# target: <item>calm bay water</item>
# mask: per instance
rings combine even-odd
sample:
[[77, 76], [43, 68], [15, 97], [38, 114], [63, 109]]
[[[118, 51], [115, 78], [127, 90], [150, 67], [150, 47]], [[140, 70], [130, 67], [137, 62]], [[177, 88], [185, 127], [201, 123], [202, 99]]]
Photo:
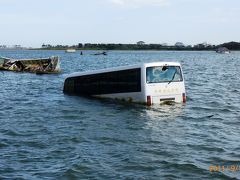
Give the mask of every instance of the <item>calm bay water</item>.
[[[175, 52], [153, 51], [110, 51], [108, 56], [93, 56], [93, 51], [83, 51], [84, 55], [80, 57], [80, 53], [67, 54], [62, 51], [0, 51], [0, 56], [19, 58], [46, 57], [54, 55], [60, 55], [63, 73], [58, 75], [39, 75], [24, 73], [0, 72], [0, 169], [0, 179], [228, 179], [233, 178], [240, 179], [240, 89], [239, 67], [240, 61], [240, 52], [233, 52], [229, 55], [210, 52]], [[185, 77], [188, 100], [186, 105], [179, 104], [173, 105], [158, 105], [151, 107], [125, 103], [64, 95], [62, 91], [64, 79], [67, 74], [77, 71], [81, 71], [154, 61], [177, 61], [182, 64]], [[210, 167], [217, 166], [225, 166], [226, 170], [218, 172], [210, 172]], [[230, 165], [238, 169], [227, 169]]]

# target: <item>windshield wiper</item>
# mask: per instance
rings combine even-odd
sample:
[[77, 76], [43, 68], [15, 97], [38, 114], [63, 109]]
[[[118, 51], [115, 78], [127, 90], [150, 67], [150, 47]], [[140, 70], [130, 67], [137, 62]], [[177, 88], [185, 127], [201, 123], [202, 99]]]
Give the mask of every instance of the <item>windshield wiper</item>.
[[175, 70], [175, 71], [172, 78], [168, 83], [169, 84], [173, 81], [177, 72], [177, 70]]

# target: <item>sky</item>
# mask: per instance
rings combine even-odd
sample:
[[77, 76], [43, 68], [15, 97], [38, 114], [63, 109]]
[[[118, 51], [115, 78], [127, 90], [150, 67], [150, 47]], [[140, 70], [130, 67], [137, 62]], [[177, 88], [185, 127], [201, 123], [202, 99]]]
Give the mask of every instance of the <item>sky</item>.
[[48, 44], [56, 45], [60, 44], [65, 45], [74, 45], [80, 43], [135, 43], [140, 40], [146, 43], [153, 43], [162, 44], [160, 43], [174, 44], [177, 42], [182, 42], [186, 45], [191, 45], [206, 42], [212, 44], [218, 44], [231, 41], [240, 41], [240, 0], [66, 0], [0, 0], [0, 45], [12, 45], [19, 44], [25, 47], [40, 47], [43, 43]]

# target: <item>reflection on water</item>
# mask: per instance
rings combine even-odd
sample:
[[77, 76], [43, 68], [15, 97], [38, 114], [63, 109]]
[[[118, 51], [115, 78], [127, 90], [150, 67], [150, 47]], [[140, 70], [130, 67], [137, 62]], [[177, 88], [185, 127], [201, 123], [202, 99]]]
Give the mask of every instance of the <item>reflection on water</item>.
[[163, 121], [161, 120], [166, 120], [170, 121], [176, 119], [177, 117], [182, 115], [185, 105], [186, 104], [177, 103], [173, 103], [171, 104], [161, 104], [159, 105], [157, 104], [147, 108], [145, 108], [146, 118], [147, 116], [148, 121], [154, 120], [158, 120]]

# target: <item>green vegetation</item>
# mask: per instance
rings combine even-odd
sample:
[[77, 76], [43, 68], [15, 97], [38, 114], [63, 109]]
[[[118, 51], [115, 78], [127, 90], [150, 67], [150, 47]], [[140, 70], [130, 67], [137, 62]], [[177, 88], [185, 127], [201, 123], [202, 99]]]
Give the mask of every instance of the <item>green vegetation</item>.
[[140, 41], [135, 44], [94, 44], [88, 43], [84, 44], [80, 43], [77, 45], [67, 46], [69, 45], [58, 45], [54, 46], [49, 44], [45, 45], [44, 43], [40, 49], [45, 50], [65, 50], [69, 48], [73, 48], [77, 50], [166, 50], [187, 51], [196, 51], [211, 50], [215, 50], [220, 47], [225, 47], [229, 49], [230, 50], [240, 50], [240, 42], [230, 42], [217, 45], [212, 45], [205, 43], [197, 44], [193, 46], [189, 45], [190, 46], [185, 46], [183, 43], [179, 42], [172, 46], [164, 44], [146, 44], [142, 41]]

